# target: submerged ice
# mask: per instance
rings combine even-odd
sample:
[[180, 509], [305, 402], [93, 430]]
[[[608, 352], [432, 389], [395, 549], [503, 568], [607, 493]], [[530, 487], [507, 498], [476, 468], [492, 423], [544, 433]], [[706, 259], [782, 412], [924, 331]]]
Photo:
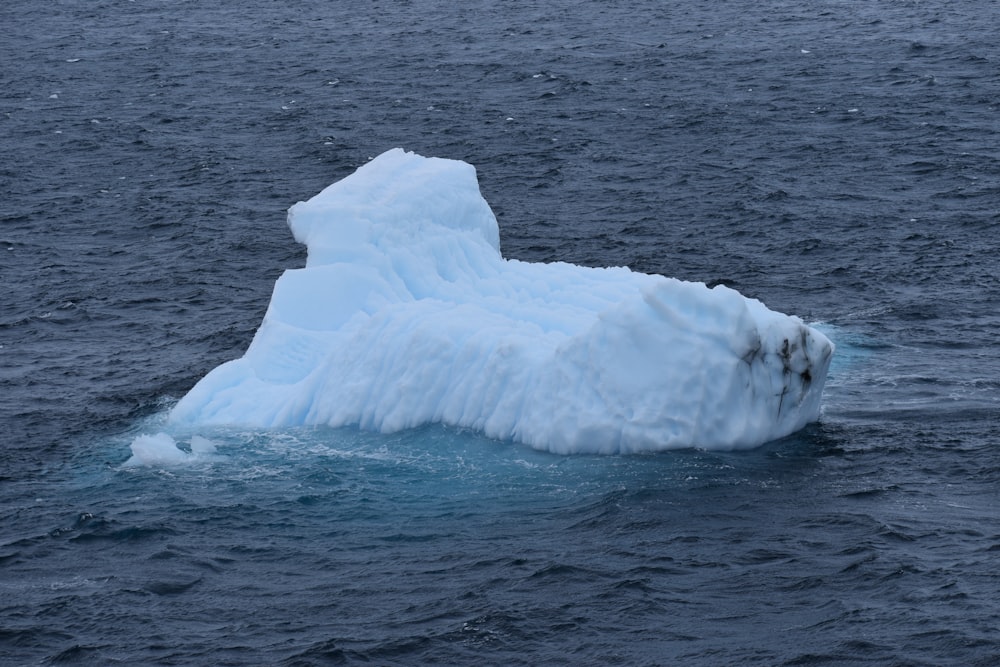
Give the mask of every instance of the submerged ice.
[[288, 212], [294, 238], [309, 247], [306, 267], [286, 271], [277, 281], [267, 313], [246, 354], [211, 371], [173, 409], [169, 420], [176, 425], [223, 424], [274, 427], [310, 424], [347, 425], [388, 432], [434, 422], [464, 427], [560, 453], [585, 452], [619, 453], [695, 446], [726, 449], [752, 447], [791, 433], [819, 417], [821, 393], [834, 346], [822, 333], [721, 285], [713, 288], [622, 268], [589, 268], [563, 263], [528, 263], [501, 257], [496, 219], [480, 193], [474, 167], [462, 162], [421, 156], [395, 148]]

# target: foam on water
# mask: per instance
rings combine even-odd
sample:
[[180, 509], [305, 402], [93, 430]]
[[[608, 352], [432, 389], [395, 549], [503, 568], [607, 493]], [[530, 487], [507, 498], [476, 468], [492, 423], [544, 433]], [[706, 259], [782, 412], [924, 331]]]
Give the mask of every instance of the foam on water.
[[616, 268], [595, 269], [563, 263], [526, 263], [501, 257], [497, 221], [480, 193], [474, 168], [464, 162], [424, 157], [395, 148], [288, 212], [294, 237], [309, 247], [306, 268], [289, 270], [277, 281], [267, 314], [245, 356], [214, 369], [178, 403], [169, 419], [174, 425], [227, 424], [273, 427], [307, 424], [354, 425], [387, 433], [434, 422], [475, 429], [493, 438], [510, 439], [559, 453], [617, 453], [685, 447], [728, 449], [753, 447], [793, 432], [816, 419], [833, 345], [822, 333], [723, 286], [714, 287]]

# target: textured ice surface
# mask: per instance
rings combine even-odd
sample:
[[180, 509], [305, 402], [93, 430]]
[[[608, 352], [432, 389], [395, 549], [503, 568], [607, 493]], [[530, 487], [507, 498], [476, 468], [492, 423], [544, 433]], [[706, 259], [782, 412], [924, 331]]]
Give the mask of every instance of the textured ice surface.
[[798, 430], [819, 416], [821, 393], [834, 346], [823, 334], [730, 289], [633, 272], [626, 268], [589, 268], [563, 263], [526, 263], [501, 257], [497, 221], [479, 191], [475, 168], [463, 162], [419, 156], [394, 148], [288, 212], [295, 239], [309, 247], [306, 268], [287, 270], [277, 281], [266, 316], [246, 354], [211, 371], [175, 407], [169, 419], [176, 424], [232, 424], [273, 427], [308, 424], [351, 425], [386, 432], [437, 422], [479, 430], [494, 438], [511, 439], [556, 452], [627, 452], [685, 447], [730, 449], [756, 446]]

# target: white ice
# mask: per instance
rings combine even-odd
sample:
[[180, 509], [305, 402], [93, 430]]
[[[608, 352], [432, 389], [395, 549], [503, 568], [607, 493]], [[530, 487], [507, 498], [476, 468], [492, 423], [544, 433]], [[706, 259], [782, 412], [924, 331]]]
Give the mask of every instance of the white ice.
[[152, 435], [144, 434], [135, 438], [131, 444], [132, 456], [122, 465], [129, 467], [149, 466], [158, 467], [169, 467], [199, 462], [217, 460], [223, 457], [216, 455], [216, 445], [205, 438], [196, 435], [192, 437], [189, 444], [191, 451], [186, 451], [179, 448], [174, 438], [164, 433], [157, 433]]
[[822, 390], [834, 346], [822, 333], [723, 286], [713, 287], [617, 268], [587, 268], [565, 263], [526, 263], [501, 257], [497, 221], [480, 193], [474, 167], [462, 162], [421, 156], [395, 148], [288, 212], [294, 238], [309, 247], [306, 267], [287, 271], [277, 281], [266, 316], [246, 354], [211, 371], [173, 409], [169, 421], [178, 426], [230, 424], [265, 428], [324, 423], [390, 432], [429, 423], [443, 423], [561, 453], [620, 453], [688, 447], [720, 449], [748, 448], [788, 435], [819, 417]]

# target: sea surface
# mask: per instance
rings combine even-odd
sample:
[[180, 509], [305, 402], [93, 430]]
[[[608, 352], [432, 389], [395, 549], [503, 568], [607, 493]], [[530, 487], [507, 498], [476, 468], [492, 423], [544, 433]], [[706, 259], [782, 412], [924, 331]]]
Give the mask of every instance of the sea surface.
[[[1000, 665], [1000, 275], [1000, 3], [965, 0], [476, 1], [6, 0], [0, 8], [0, 665]], [[472, 162], [499, 221], [505, 257], [616, 266], [731, 287], [818, 326], [838, 344], [819, 424], [749, 452], [678, 451], [632, 456], [557, 456], [438, 425], [384, 436], [350, 429], [214, 430], [218, 454], [185, 466], [123, 468], [135, 436], [158, 431], [170, 406], [210, 369], [242, 354], [260, 323], [276, 276], [305, 262], [284, 221], [287, 208], [392, 147]]]

